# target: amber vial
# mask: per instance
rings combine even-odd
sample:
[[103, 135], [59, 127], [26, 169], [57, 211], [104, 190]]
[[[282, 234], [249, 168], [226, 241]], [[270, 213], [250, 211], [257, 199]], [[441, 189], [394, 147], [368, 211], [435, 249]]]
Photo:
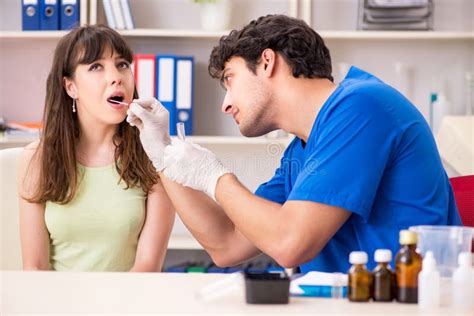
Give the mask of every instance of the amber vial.
[[390, 263], [392, 259], [392, 254], [391, 250], [387, 249], [379, 249], [375, 251], [374, 260], [378, 263], [372, 273], [373, 277], [373, 297], [374, 301], [389, 302], [393, 300], [394, 296], [394, 290], [395, 276], [390, 266]]
[[416, 251], [417, 236], [415, 232], [403, 230], [400, 233], [400, 243], [401, 247], [396, 256], [396, 276], [397, 290], [396, 297], [398, 302], [405, 303], [418, 303], [418, 275], [421, 269], [422, 263], [422, 258]]
[[360, 251], [355, 251], [350, 253], [349, 261], [352, 265], [349, 272], [348, 300], [356, 302], [366, 302], [370, 299], [371, 295], [371, 290], [372, 278], [371, 273], [367, 270], [366, 265], [368, 258], [367, 253]]

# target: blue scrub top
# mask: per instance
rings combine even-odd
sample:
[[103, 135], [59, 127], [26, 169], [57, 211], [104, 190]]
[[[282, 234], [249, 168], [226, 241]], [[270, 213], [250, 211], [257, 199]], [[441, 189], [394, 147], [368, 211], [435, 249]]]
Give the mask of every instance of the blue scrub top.
[[343, 208], [353, 213], [315, 258], [299, 267], [303, 271], [347, 272], [350, 266], [348, 259], [350, 251], [366, 251], [369, 257], [368, 268], [372, 270], [375, 265], [373, 258], [375, 250], [380, 248], [391, 249], [394, 255], [399, 249], [399, 231], [413, 225], [461, 225], [449, 180], [444, 170], [430, 129], [423, 117], [413, 104], [397, 91], [372, 75], [352, 66], [346, 77], [323, 105], [317, 116], [306, 144], [296, 137], [286, 150], [274, 177], [256, 190], [257, 195], [281, 204], [288, 200], [310, 201]]

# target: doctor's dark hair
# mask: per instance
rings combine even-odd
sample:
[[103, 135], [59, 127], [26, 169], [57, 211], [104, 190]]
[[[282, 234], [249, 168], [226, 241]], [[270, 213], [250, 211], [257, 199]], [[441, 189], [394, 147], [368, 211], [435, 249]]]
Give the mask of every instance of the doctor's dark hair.
[[[72, 98], [68, 95], [64, 86], [64, 78], [74, 79], [75, 71], [79, 64], [89, 64], [101, 58], [104, 52], [110, 50], [111, 54], [116, 53], [131, 64], [133, 59], [133, 53], [123, 38], [114, 30], [106, 26], [95, 25], [76, 28], [63, 37], [56, 46], [51, 69], [47, 79], [45, 105], [43, 117], [43, 130], [33, 159], [37, 159], [40, 167], [37, 191], [32, 197], [23, 197], [30, 202], [37, 203], [44, 203], [48, 201], [63, 204], [70, 202], [76, 194], [81, 177], [77, 166], [76, 147], [81, 136], [81, 130], [77, 114], [72, 111]], [[124, 181], [127, 188], [140, 187], [147, 194], [158, 180], [158, 176], [151, 162], [148, 158], [140, 142], [138, 129], [130, 126], [125, 120], [118, 124], [116, 132], [113, 137], [115, 148], [114, 158], [116, 170], [120, 176], [120, 181]], [[135, 88], [134, 99], [138, 96]]]
[[232, 30], [228, 35], [221, 37], [218, 46], [214, 47], [210, 57], [208, 71], [212, 78], [220, 79], [226, 62], [235, 56], [242, 57], [246, 62], [248, 68], [255, 74], [256, 68], [260, 61], [262, 52], [269, 48], [280, 54], [291, 68], [293, 76], [297, 78], [301, 76], [307, 78], [326, 78], [333, 81], [331, 60], [330, 53], [323, 40], [314, 30], [301, 20], [283, 15], [267, 15], [252, 21], [240, 30]]

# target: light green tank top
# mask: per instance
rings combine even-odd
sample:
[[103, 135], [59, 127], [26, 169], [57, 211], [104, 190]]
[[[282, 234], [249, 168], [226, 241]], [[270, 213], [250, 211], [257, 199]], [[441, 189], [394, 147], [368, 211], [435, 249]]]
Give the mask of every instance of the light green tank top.
[[129, 271], [134, 264], [139, 236], [145, 220], [145, 206], [146, 194], [139, 188], [127, 189], [123, 180], [118, 184], [119, 176], [114, 165], [96, 168], [86, 167], [79, 165], [80, 182], [76, 196], [70, 203], [63, 205], [47, 202], [45, 208], [45, 222], [50, 235], [50, 263], [53, 270], [84, 271]]

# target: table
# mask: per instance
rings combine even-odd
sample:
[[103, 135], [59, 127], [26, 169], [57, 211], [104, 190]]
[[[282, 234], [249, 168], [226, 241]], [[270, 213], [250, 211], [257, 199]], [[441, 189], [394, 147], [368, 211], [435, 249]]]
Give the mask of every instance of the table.
[[[1, 315], [7, 315], [17, 313], [29, 314], [48, 313], [110, 313], [114, 314], [135, 313], [175, 313], [217, 315], [229, 314], [238, 315], [255, 314], [262, 315], [269, 314], [291, 315], [295, 314], [328, 315], [362, 315], [375, 314], [398, 315], [420, 315], [417, 305], [393, 303], [352, 303], [345, 299], [334, 299], [291, 297], [289, 305], [255, 305], [245, 304], [244, 290], [231, 292], [224, 296], [207, 302], [196, 297], [196, 293], [205, 286], [229, 276], [220, 274], [185, 273], [126, 273], [104, 272], [97, 273], [71, 272], [45, 272], [1, 271], [0, 275], [1, 281]], [[429, 315], [453, 315], [452, 311], [445, 306]]]

